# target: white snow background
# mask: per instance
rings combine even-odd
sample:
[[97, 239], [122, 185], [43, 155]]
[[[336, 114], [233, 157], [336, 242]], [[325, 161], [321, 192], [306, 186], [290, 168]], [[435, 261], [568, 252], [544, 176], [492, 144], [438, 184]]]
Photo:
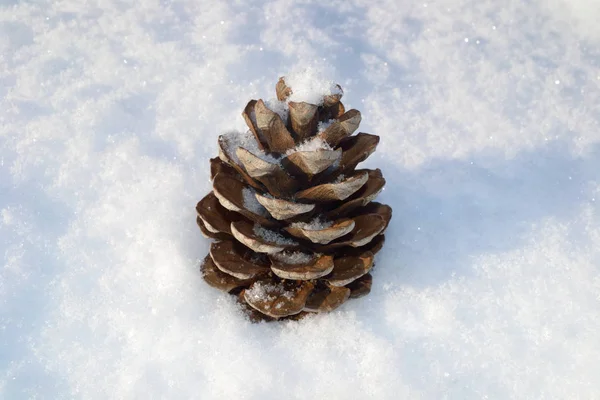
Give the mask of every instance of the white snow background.
[[[600, 399], [600, 5], [597, 0], [442, 0], [421, 2], [390, 0], [163, 1], [83, 0], [28, 1], [0, 0], [0, 258], [0, 399]], [[205, 285], [197, 269], [209, 246], [195, 225], [195, 203], [210, 190], [208, 160], [217, 154], [217, 134], [245, 127], [240, 114], [248, 99], [273, 97], [277, 77], [306, 67], [343, 85], [345, 105], [362, 110], [362, 131], [381, 135], [379, 150], [363, 165], [382, 168], [388, 183], [380, 199], [395, 209], [384, 250], [378, 256], [371, 296], [349, 302], [335, 312], [297, 322], [252, 324], [244, 319], [230, 297]]]

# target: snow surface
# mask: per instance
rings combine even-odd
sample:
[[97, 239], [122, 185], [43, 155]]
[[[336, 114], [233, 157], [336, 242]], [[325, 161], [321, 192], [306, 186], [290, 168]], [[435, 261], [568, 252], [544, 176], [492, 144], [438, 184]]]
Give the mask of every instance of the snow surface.
[[[419, 2], [384, 0], [234, 2], [230, 1], [0, 1], [0, 258], [0, 398], [5, 399], [343, 399], [599, 399], [600, 316], [600, 5], [594, 0], [443, 0]], [[197, 268], [209, 249], [195, 223], [194, 205], [210, 190], [208, 159], [217, 155], [217, 134], [246, 129], [240, 114], [250, 98], [272, 98], [278, 77], [308, 67], [343, 86], [345, 106], [359, 109], [364, 117], [360, 130], [381, 135], [379, 148], [364, 165], [381, 168], [388, 182], [379, 199], [395, 208], [385, 247], [376, 260], [372, 295], [348, 302], [335, 312], [297, 322], [253, 325], [242, 317], [233, 299], [204, 284]]]

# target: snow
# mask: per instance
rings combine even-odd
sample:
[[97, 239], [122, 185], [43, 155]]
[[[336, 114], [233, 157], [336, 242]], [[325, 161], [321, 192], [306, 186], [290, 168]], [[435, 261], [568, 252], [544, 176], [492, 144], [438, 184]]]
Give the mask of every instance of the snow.
[[291, 224], [292, 227], [307, 230], [323, 230], [332, 226], [334, 221], [328, 221], [319, 216], [307, 222], [296, 222]]
[[269, 255], [273, 258], [283, 263], [292, 265], [303, 264], [311, 262], [315, 258], [313, 254], [305, 253], [298, 251], [285, 251], [277, 253]]
[[312, 137], [300, 143], [294, 148], [290, 149], [286, 152], [286, 157], [297, 152], [308, 152], [322, 150], [332, 150], [331, 146], [320, 137]]
[[317, 131], [319, 133], [325, 130], [332, 124], [337, 121], [334, 119], [329, 119], [331, 120], [323, 121], [318, 122]]
[[250, 152], [264, 161], [272, 163], [279, 163], [280, 160], [266, 153], [258, 147], [258, 144], [254, 136], [250, 130], [244, 132], [232, 131], [222, 135], [225, 141], [228, 154], [236, 163], [241, 165], [241, 163], [235, 151], [239, 148], [242, 148]]
[[280, 101], [276, 98], [272, 98], [264, 102], [266, 107], [275, 112], [279, 115], [284, 123], [286, 123], [288, 118], [289, 112], [289, 107], [286, 101]]
[[[233, 399], [323, 398], [398, 399], [557, 399], [598, 398], [597, 364], [600, 357], [600, 126], [600, 35], [597, 3], [584, 0], [510, 2], [453, 0], [398, 5], [398, 1], [294, 2], [276, 0], [266, 3], [222, 1], [130, 2], [23, 1], [0, 1], [0, 291], [0, 399]], [[197, 268], [210, 247], [196, 226], [194, 204], [210, 191], [209, 159], [218, 155], [217, 138], [221, 132], [247, 129], [240, 115], [248, 100], [273, 96], [277, 79], [308, 66], [344, 88], [344, 106], [362, 111], [361, 131], [381, 135], [379, 148], [361, 167], [381, 168], [388, 184], [378, 199], [395, 209], [384, 249], [377, 255], [372, 294], [349, 302], [330, 314], [287, 323], [253, 324], [243, 318], [233, 298], [204, 284]]]
[[305, 102], [317, 105], [322, 105], [324, 96], [338, 94], [343, 94], [336, 85], [336, 82], [327, 78], [326, 72], [318, 68], [311, 66], [295, 70], [284, 77], [287, 86], [292, 87], [292, 94], [288, 97], [287, 101], [300, 102]]
[[252, 188], [245, 187], [242, 191], [244, 207], [246, 210], [250, 211], [255, 214], [263, 216], [267, 216], [268, 212], [258, 201], [256, 197], [256, 193]]
[[343, 182], [346, 178], [347, 177], [343, 174], [341, 174], [331, 183], [339, 183]]
[[291, 299], [294, 293], [285, 290], [283, 286], [279, 286], [271, 283], [257, 282], [248, 289], [246, 290], [246, 294], [251, 300], [256, 302], [261, 301], [272, 301], [281, 296]]
[[285, 237], [279, 233], [275, 231], [265, 228], [258, 224], [255, 224], [253, 228], [254, 234], [265, 240], [266, 242], [278, 245], [294, 245], [298, 243], [293, 240]]

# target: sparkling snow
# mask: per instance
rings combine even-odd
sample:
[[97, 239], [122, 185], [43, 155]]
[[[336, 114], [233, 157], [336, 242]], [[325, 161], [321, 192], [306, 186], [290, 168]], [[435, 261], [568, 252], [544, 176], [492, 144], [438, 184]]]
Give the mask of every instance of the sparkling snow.
[[250, 288], [246, 290], [246, 294], [251, 300], [256, 301], [272, 301], [281, 296], [291, 299], [294, 293], [285, 290], [283, 286], [281, 286], [269, 283], [257, 282], [250, 287]]
[[[600, 392], [597, 368], [600, 357], [600, 92], [600, 3], [588, 0], [555, 1], [439, 0], [399, 7], [396, 0], [328, 2], [140, 1], [26, 1], [0, 0], [0, 258], [0, 398], [5, 399], [332, 399], [594, 399]], [[349, 302], [330, 314], [282, 324], [251, 324], [239, 313], [235, 299], [206, 285], [197, 270], [210, 245], [196, 227], [194, 205], [210, 190], [209, 159], [218, 155], [217, 135], [247, 129], [240, 114], [249, 99], [271, 98], [279, 76], [301, 74], [308, 66], [320, 82], [337, 82], [344, 88], [344, 105], [362, 111], [361, 131], [381, 135], [381, 144], [364, 166], [382, 169], [388, 184], [378, 199], [395, 208], [385, 247], [377, 257], [371, 296]]]
[[276, 260], [283, 263], [293, 265], [303, 264], [308, 263], [315, 259], [314, 255], [308, 253], [304, 253], [299, 251], [284, 251], [280, 252], [269, 255]]
[[334, 221], [327, 221], [321, 217], [317, 217], [307, 222], [298, 222], [290, 224], [292, 227], [307, 230], [312, 230], [314, 231], [319, 230], [323, 230], [332, 226]]
[[331, 146], [320, 137], [312, 137], [300, 143], [295, 147], [291, 149], [289, 149], [286, 153], [288, 156], [297, 152], [308, 152], [322, 150], [332, 150]]
[[332, 124], [336, 121], [335, 119], [331, 119], [327, 121], [321, 121], [318, 123], [317, 130], [319, 133], [325, 130]]
[[265, 101], [265, 106], [279, 115], [284, 123], [287, 122], [288, 117], [289, 113], [289, 107], [286, 101], [280, 101], [276, 98], [272, 98]]
[[257, 224], [255, 224], [253, 228], [253, 232], [258, 236], [266, 241], [266, 242], [278, 245], [294, 245], [298, 243], [291, 239], [285, 237], [279, 233], [275, 231], [265, 228]]
[[232, 157], [233, 161], [241, 165], [241, 163], [236, 153], [238, 148], [242, 148], [250, 152], [265, 161], [272, 163], [279, 163], [280, 160], [266, 153], [258, 147], [258, 144], [254, 136], [251, 131], [248, 130], [244, 132], [240, 132], [234, 131], [223, 134], [223, 138], [225, 139], [227, 152]]
[[301, 102], [305, 102], [317, 105], [322, 105], [324, 96], [336, 94], [342, 94], [334, 81], [326, 78], [327, 74], [321, 69], [310, 66], [295, 70], [290, 73], [285, 75], [285, 81], [288, 86], [292, 88], [292, 94], [288, 97], [287, 101]]
[[256, 197], [256, 192], [252, 189], [247, 187], [242, 190], [244, 208], [249, 211], [255, 214], [263, 216], [267, 216], [268, 212], [258, 201]]

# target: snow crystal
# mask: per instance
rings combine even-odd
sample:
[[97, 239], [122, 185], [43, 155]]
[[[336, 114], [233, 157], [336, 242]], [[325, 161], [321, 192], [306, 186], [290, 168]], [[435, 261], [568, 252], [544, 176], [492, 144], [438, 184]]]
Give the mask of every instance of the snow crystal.
[[250, 288], [245, 291], [245, 295], [249, 297], [251, 301], [255, 301], [259, 302], [272, 301], [281, 296], [290, 299], [293, 297], [293, 292], [287, 290], [281, 285], [271, 283], [261, 282], [260, 281], [253, 284]]
[[245, 187], [242, 191], [243, 198], [244, 208], [253, 213], [259, 215], [264, 216], [269, 215], [267, 211], [258, 201], [255, 196], [256, 192], [251, 188]]
[[332, 183], [340, 183], [346, 179], [345, 175], [344, 174], [340, 174]]
[[288, 118], [289, 113], [289, 109], [287, 101], [280, 101], [276, 98], [272, 98], [264, 102], [266, 107], [280, 116], [284, 123], [286, 123]]
[[323, 97], [327, 95], [340, 94], [341, 93], [335, 82], [324, 78], [322, 72], [313, 67], [309, 67], [302, 70], [288, 74], [284, 78], [287, 85], [292, 88], [292, 93], [286, 101], [305, 102], [317, 105], [323, 105]]
[[277, 288], [275, 285], [267, 283], [257, 282], [250, 287], [250, 288], [245, 291], [245, 295], [249, 297], [252, 301], [271, 301], [275, 299], [275, 295], [274, 297], [273, 294]]
[[298, 251], [296, 252], [284, 251], [278, 253], [272, 254], [271, 257], [280, 262], [291, 265], [304, 264], [311, 262], [317, 255], [314, 255]]
[[318, 133], [322, 132], [335, 122], [336, 122], [336, 119], [329, 119], [331, 120], [324, 121], [320, 121], [318, 124], [317, 129]]
[[255, 224], [253, 230], [255, 234], [263, 239], [269, 243], [280, 245], [295, 245], [298, 243], [291, 239], [285, 237], [279, 233], [265, 228], [258, 224]]
[[287, 157], [288, 156], [294, 153], [299, 152], [304, 152], [322, 150], [332, 150], [328, 143], [321, 138], [317, 136], [310, 138], [299, 144], [295, 147], [289, 150], [285, 153]]
[[272, 156], [266, 153], [258, 147], [258, 144], [252, 132], [248, 130], [244, 133], [236, 131], [232, 131], [222, 135], [226, 145], [227, 154], [239, 165], [240, 161], [235, 151], [239, 148], [243, 148], [265, 161], [272, 163], [279, 163], [279, 159]]
[[317, 217], [308, 222], [296, 222], [291, 224], [292, 227], [307, 230], [323, 230], [332, 226], [334, 222], [325, 220], [321, 217]]

